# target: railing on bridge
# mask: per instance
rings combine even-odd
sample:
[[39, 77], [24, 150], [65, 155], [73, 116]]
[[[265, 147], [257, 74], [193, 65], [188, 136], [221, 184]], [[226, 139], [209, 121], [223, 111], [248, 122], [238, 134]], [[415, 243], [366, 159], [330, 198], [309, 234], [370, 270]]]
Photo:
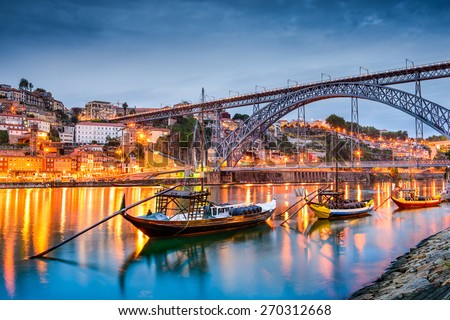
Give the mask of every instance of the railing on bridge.
[[[374, 161], [342, 162], [338, 162], [338, 169], [349, 169], [356, 168], [354, 169], [386, 168], [396, 167], [399, 168], [421, 168], [444, 167], [450, 167], [450, 160], [404, 160], [398, 161]], [[293, 169], [332, 169], [336, 168], [336, 162], [311, 162], [309, 163], [297, 163], [275, 164], [266, 164], [250, 166], [223, 167], [219, 169], [222, 171], [234, 171], [257, 170], [277, 170], [284, 169], [288, 170]]]
[[238, 95], [206, 102], [182, 105], [136, 114], [119, 117], [112, 119], [113, 122], [142, 122], [200, 113], [202, 108], [206, 111], [212, 111], [240, 107], [250, 105], [272, 102], [285, 96], [290, 93], [306, 88], [323, 84], [329, 84], [347, 82], [357, 82], [380, 85], [388, 85], [427, 80], [450, 77], [450, 61], [421, 65], [413, 67], [409, 67], [357, 75], [301, 84], [282, 88], [271, 89], [252, 93]]

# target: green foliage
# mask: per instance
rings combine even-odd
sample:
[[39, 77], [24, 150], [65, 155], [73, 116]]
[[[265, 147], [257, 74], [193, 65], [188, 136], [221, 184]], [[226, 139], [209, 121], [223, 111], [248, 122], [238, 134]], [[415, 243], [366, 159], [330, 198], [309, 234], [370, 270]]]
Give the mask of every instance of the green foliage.
[[382, 136], [387, 139], [391, 139], [395, 140], [399, 139], [400, 140], [406, 140], [408, 139], [408, 135], [407, 131], [398, 131], [396, 132], [386, 132], [382, 133]]
[[120, 138], [112, 138], [109, 136], [107, 136], [105, 146], [108, 147], [116, 147], [120, 146], [121, 143]]
[[28, 90], [29, 85], [29, 81], [27, 79], [23, 78], [21, 78], [19, 84], [19, 89], [22, 90]]
[[334, 114], [331, 114], [331, 115], [327, 117], [325, 121], [329, 124], [331, 128], [335, 129], [336, 128], [347, 128], [345, 119]]
[[[339, 128], [344, 129], [348, 132], [351, 132], [352, 127], [351, 122], [346, 122], [345, 119], [334, 114], [332, 114], [325, 120], [330, 126], [330, 127], [334, 129]], [[380, 137], [381, 131], [372, 126], [359, 126], [359, 133], [366, 136], [376, 139], [376, 138]], [[381, 135], [387, 139], [400, 140], [404, 140], [408, 139], [408, 135], [407, 131], [401, 131], [393, 132], [387, 131], [389, 132], [383, 132]], [[355, 131], [357, 124], [354, 124], [353, 130]]]
[[49, 137], [50, 141], [55, 142], [59, 142], [61, 141], [59, 137], [59, 133], [57, 129], [53, 128], [50, 129]]
[[67, 124], [71, 123], [71, 118], [69, 118], [69, 116], [61, 110], [57, 110], [55, 111], [54, 111], [56, 116], [59, 121], [65, 124]]
[[374, 127], [372, 126], [361, 126], [360, 129], [360, 133], [361, 133], [373, 138], [378, 138], [380, 135], [380, 131]]
[[431, 136], [425, 139], [427, 141], [433, 142], [438, 141], [448, 141], [448, 138], [443, 135], [439, 135], [439, 136], [434, 135], [432, 136]]
[[0, 130], [0, 144], [8, 144], [9, 141], [9, 137], [8, 132], [4, 130]]
[[243, 114], [237, 113], [233, 116], [232, 120], [239, 120], [246, 121], [249, 117], [249, 115], [247, 114]]
[[122, 105], [122, 107], [124, 111], [124, 114], [126, 117], [127, 113], [128, 106], [127, 102], [124, 102]]
[[182, 117], [177, 119], [177, 123], [174, 124], [171, 129], [173, 134], [179, 133], [179, 147], [188, 148], [189, 148], [191, 143], [195, 126], [195, 125], [197, 121], [194, 117], [190, 116], [191, 117]]
[[144, 147], [142, 143], [136, 142], [135, 147], [133, 151], [136, 155], [137, 159], [142, 160], [143, 160], [145, 156], [144, 151]]

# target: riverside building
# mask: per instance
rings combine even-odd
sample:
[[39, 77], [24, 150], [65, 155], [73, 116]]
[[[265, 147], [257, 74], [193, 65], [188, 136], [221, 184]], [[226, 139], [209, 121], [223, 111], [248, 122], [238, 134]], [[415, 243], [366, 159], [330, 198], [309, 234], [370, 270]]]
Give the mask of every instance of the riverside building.
[[75, 143], [80, 144], [90, 144], [94, 141], [100, 144], [104, 144], [107, 142], [107, 138], [117, 138], [121, 139], [123, 137], [126, 126], [122, 124], [110, 123], [88, 122], [82, 122], [76, 124], [75, 129]]

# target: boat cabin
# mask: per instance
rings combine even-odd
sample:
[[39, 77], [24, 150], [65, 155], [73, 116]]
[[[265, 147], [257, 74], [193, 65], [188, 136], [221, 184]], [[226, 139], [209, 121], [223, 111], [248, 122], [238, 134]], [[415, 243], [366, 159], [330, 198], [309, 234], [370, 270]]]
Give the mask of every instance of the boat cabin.
[[326, 204], [330, 202], [336, 202], [334, 203], [342, 202], [344, 199], [344, 191], [326, 190], [318, 192], [318, 202], [322, 204]]
[[173, 190], [160, 194], [156, 199], [156, 205], [155, 212], [163, 214], [170, 218], [178, 215], [182, 216], [184, 220], [195, 220], [203, 217], [204, 207], [210, 204], [208, 198], [210, 194], [209, 190], [200, 191], [182, 190]]
[[234, 204], [215, 204], [208, 200], [209, 191], [172, 190], [161, 194], [156, 197], [156, 204], [155, 213], [149, 212], [145, 218], [152, 220], [171, 220], [175, 221], [196, 220], [215, 218], [224, 218], [243, 215], [257, 214], [262, 212], [262, 206], [244, 203]]

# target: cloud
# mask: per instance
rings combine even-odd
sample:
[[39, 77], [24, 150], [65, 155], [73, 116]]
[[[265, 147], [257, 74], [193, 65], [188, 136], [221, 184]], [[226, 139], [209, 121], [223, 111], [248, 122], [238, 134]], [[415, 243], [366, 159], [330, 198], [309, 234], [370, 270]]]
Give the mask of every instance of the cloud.
[[361, 28], [362, 27], [373, 26], [378, 26], [382, 24], [383, 22], [383, 20], [379, 18], [375, 15], [371, 15], [369, 16], [363, 17], [363, 18], [360, 23]]
[[0, 59], [8, 62], [3, 65], [0, 82], [15, 85], [22, 76], [50, 91], [68, 106], [80, 106], [92, 99], [127, 101], [132, 106], [156, 106], [176, 103], [184, 99], [192, 101], [198, 100], [200, 90], [204, 86], [208, 94], [217, 98], [228, 96], [229, 90], [252, 93], [257, 85], [272, 88], [286, 85], [287, 78], [300, 83], [319, 80], [322, 72], [335, 77], [357, 74], [360, 66], [376, 71], [401, 67], [407, 57], [417, 64], [449, 59], [450, 43], [448, 32], [450, 25], [450, 1], [370, 1], [281, 0], [271, 1], [208, 0], [124, 1], [115, 0], [101, 1], [90, 0], [40, 1], [5, 1], [0, 12], [0, 26], [4, 45], [0, 51]]

